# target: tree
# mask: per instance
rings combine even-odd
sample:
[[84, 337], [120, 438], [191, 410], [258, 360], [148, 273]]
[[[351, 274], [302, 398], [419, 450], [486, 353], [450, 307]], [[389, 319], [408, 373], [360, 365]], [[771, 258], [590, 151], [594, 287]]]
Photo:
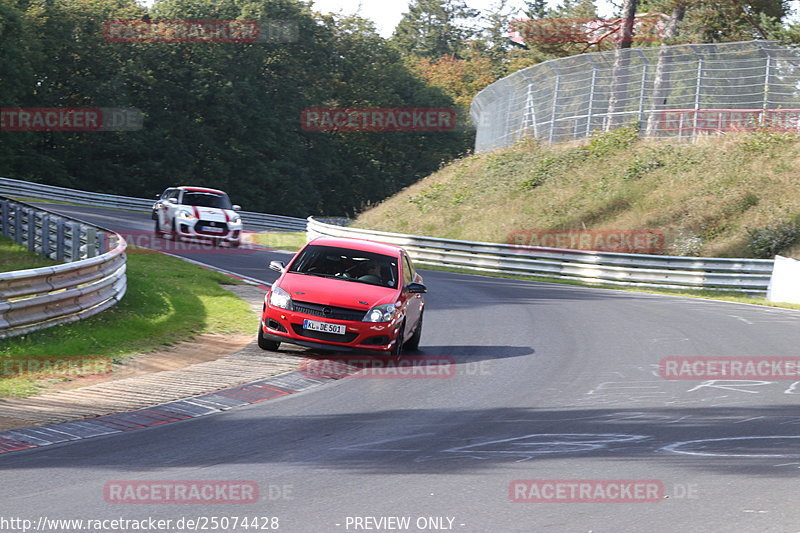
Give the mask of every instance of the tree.
[[473, 37], [477, 31], [469, 23], [480, 14], [477, 10], [468, 8], [464, 0], [411, 0], [408, 9], [395, 30], [392, 40], [399, 50], [406, 56], [427, 57], [433, 59], [446, 55], [459, 57], [466, 47], [465, 42]]
[[674, 42], [678, 35], [680, 25], [685, 16], [688, 0], [683, 0], [674, 2], [672, 13], [664, 31], [661, 48], [659, 52], [654, 79], [652, 106], [653, 113], [648, 117], [647, 130], [647, 136], [653, 135], [657, 130], [659, 115], [656, 111], [665, 108], [671, 88], [670, 81], [670, 74], [668, 69], [671, 58], [672, 52], [669, 46]]
[[411, 68], [415, 72], [430, 85], [439, 88], [455, 102], [461, 111], [462, 116], [466, 117], [472, 100], [476, 94], [497, 79], [492, 73], [492, 64], [490, 59], [476, 53], [465, 59], [458, 59], [446, 56], [433, 60], [426, 58], [419, 58], [411, 61]]
[[789, 2], [785, 0], [695, 0], [688, 2], [677, 0], [643, 0], [640, 5], [643, 11], [652, 12], [672, 13], [677, 5], [685, 4], [685, 13], [680, 34], [673, 42], [696, 43], [705, 43], [739, 41], [757, 38], [773, 38], [772, 32], [780, 32], [781, 23], [790, 12]]
[[[132, 0], [0, 0], [0, 105], [14, 107], [134, 107], [145, 113], [144, 127], [137, 131], [69, 132], [0, 132], [0, 175], [115, 194], [150, 197], [166, 187], [183, 183], [222, 188], [247, 209], [299, 216], [311, 214], [352, 214], [367, 204], [378, 202], [464, 152], [472, 144], [469, 131], [428, 132], [348, 133], [304, 131], [300, 124], [301, 110], [311, 107], [454, 107], [453, 99], [409, 70], [398, 51], [377, 34], [372, 23], [356, 17], [321, 17], [297, 0], [158, 0], [149, 10]], [[103, 24], [110, 19], [240, 19], [262, 21], [292, 21], [302, 38], [292, 42], [224, 43], [117, 43], [104, 40]]]
[[528, 0], [524, 2], [525, 6], [523, 12], [527, 18], [534, 19], [542, 18], [546, 17], [548, 13], [547, 0]]
[[616, 44], [615, 57], [611, 80], [612, 88], [609, 102], [606, 126], [607, 130], [615, 128], [624, 123], [624, 118], [620, 114], [624, 108], [624, 102], [627, 98], [628, 73], [630, 61], [630, 49], [633, 42], [634, 24], [638, 0], [625, 0], [622, 10], [621, 31]]
[[481, 15], [482, 25], [480, 35], [471, 44], [469, 55], [473, 57], [479, 55], [489, 59], [491, 71], [495, 79], [505, 76], [507, 72], [507, 60], [510, 47], [509, 32], [511, 28], [511, 10], [508, 6], [508, 0], [499, 0]]

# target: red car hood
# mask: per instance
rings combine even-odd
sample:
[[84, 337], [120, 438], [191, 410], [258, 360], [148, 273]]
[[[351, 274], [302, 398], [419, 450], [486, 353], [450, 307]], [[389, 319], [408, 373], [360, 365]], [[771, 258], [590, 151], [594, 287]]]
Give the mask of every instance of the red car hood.
[[293, 300], [301, 301], [344, 308], [368, 310], [376, 305], [395, 302], [397, 297], [397, 291], [391, 288], [351, 281], [347, 281], [308, 275], [286, 273], [277, 285], [291, 294]]

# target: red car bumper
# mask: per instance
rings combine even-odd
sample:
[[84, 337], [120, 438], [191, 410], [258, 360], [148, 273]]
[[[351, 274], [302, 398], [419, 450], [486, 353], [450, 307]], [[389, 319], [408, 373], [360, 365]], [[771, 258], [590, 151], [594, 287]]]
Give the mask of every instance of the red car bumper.
[[[274, 307], [267, 303], [262, 316], [261, 326], [265, 337], [278, 342], [287, 342], [309, 347], [343, 351], [388, 352], [393, 348], [397, 337], [400, 321], [396, 319], [387, 323], [377, 323], [338, 319]], [[346, 326], [344, 334], [315, 331], [304, 327], [305, 320]]]

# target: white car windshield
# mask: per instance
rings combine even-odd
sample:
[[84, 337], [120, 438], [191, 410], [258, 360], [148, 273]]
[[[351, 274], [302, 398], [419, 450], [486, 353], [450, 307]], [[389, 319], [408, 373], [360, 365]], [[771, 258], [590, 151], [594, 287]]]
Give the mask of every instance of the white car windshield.
[[193, 191], [188, 191], [183, 193], [182, 204], [187, 205], [225, 209], [232, 209], [232, 205], [227, 195], [223, 195], [212, 193]]

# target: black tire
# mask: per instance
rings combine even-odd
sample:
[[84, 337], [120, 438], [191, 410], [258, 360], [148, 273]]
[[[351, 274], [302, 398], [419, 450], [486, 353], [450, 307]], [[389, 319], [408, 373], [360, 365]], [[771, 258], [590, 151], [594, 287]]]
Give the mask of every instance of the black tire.
[[274, 351], [278, 350], [281, 343], [279, 342], [270, 340], [265, 338], [262, 327], [259, 325], [258, 332], [258, 346], [263, 350]]
[[404, 321], [398, 332], [398, 335], [394, 345], [389, 355], [394, 358], [400, 358], [402, 354], [403, 348], [403, 341], [405, 329], [405, 323]]
[[236, 240], [234, 241], [230, 241], [230, 244], [229, 244], [231, 248], [236, 248], [240, 247], [241, 242], [240, 240]]
[[163, 237], [164, 233], [164, 232], [160, 230], [159, 223], [159, 222], [156, 218], [154, 226], [154, 230], [155, 236], [159, 238]]
[[422, 331], [423, 319], [424, 312], [421, 313], [416, 327], [412, 336], [406, 343], [403, 347], [407, 350], [417, 350], [419, 346]]

